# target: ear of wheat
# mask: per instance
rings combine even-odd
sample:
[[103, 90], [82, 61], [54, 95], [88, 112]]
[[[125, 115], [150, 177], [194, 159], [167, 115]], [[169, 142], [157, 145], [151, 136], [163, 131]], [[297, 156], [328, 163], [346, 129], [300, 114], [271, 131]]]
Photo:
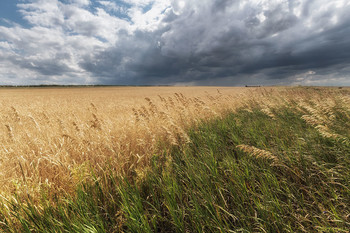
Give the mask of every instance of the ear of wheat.
[[271, 153], [271, 152], [261, 149], [259, 149], [253, 146], [242, 144], [235, 147], [237, 148], [253, 157], [257, 158], [258, 159], [265, 159], [269, 160], [278, 161], [278, 158]]
[[324, 125], [318, 125], [315, 127], [322, 136], [326, 138], [340, 139], [344, 138], [344, 137], [338, 134], [334, 133], [332, 133], [328, 127]]

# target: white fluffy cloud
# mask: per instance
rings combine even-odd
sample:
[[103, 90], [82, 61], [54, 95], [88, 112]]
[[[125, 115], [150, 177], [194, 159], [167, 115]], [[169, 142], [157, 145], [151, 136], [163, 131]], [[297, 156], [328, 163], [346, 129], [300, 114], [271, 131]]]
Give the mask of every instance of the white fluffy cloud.
[[115, 46], [121, 34], [133, 34], [135, 30], [154, 30], [156, 23], [160, 21], [161, 8], [164, 4], [156, 3], [148, 12], [142, 12], [143, 1], [132, 1], [133, 7], [128, 8], [126, 13], [131, 17], [130, 21], [109, 13], [110, 7], [118, 7], [114, 1], [100, 1], [100, 5], [96, 5], [93, 10], [86, 8], [92, 3], [87, 0], [70, 0], [65, 3], [57, 0], [34, 0], [29, 2], [18, 4], [19, 10], [25, 20], [31, 25], [28, 29], [18, 25], [11, 27], [0, 26], [0, 83], [20, 84], [46, 83], [98, 83], [99, 79], [79, 66], [83, 59], [103, 51], [107, 51]]
[[14, 24], [10, 26], [0, 26], [0, 84], [39, 84], [43, 83], [74, 84], [98, 83], [103, 84], [168, 84], [177, 83], [212, 84], [247, 84], [251, 83], [274, 84], [347, 84], [348, 67], [350, 62], [350, 43], [347, 39], [350, 35], [350, 3], [345, 0], [328, 1], [324, 0], [297, 0], [293, 1], [279, 0], [241, 0], [237, 1], [223, 0], [118, 0], [27, 0], [17, 5], [22, 17], [29, 23], [27, 27]]

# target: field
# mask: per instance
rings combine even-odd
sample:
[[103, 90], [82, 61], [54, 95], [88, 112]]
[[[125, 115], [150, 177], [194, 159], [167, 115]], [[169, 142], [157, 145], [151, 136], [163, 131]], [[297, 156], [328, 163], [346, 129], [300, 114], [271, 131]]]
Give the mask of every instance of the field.
[[[13, 189], [13, 180], [18, 180], [26, 179], [27, 184], [31, 188], [38, 188], [37, 184], [46, 183], [56, 189], [62, 188], [66, 191], [76, 186], [76, 181], [74, 175], [89, 164], [97, 167], [109, 161], [114, 168], [129, 172], [131, 166], [136, 166], [135, 161], [143, 167], [148, 160], [147, 156], [152, 155], [160, 138], [166, 137], [174, 144], [178, 143], [175, 136], [196, 120], [213, 116], [226, 107], [235, 107], [240, 95], [244, 95], [244, 89], [236, 88], [220, 88], [226, 99], [220, 98], [218, 88], [198, 87], [179, 88], [175, 87], [128, 87], [112, 88], [103, 87], [99, 88], [75, 88], [1, 89], [0, 95], [1, 143], [0, 156], [2, 160], [0, 166], [1, 175], [0, 180], [0, 186]], [[221, 106], [216, 106], [220, 101], [224, 101]], [[4, 188], [0, 191], [8, 191]]]
[[7, 232], [301, 232], [348, 232], [350, 224], [350, 88], [282, 87], [248, 88], [214, 87], [88, 87], [84, 88], [26, 88], [0, 89], [0, 188], [0, 230]]

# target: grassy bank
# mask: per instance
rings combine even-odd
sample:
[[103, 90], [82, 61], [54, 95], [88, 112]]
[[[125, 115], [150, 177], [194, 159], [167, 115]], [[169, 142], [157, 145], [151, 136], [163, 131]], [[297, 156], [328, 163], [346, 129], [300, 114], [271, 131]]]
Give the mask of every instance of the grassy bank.
[[75, 195], [49, 196], [50, 187], [41, 191], [42, 197], [34, 199], [21, 193], [11, 199], [4, 200], [0, 206], [0, 229], [5, 232], [348, 232], [350, 225], [350, 110], [347, 100], [326, 96], [333, 104], [320, 104], [306, 100], [301, 102], [295, 101], [268, 107], [254, 102], [234, 113], [228, 113], [225, 117], [198, 124], [187, 132], [190, 142], [165, 149], [154, 155], [148, 168], [143, 170], [136, 170], [127, 177], [115, 173], [111, 167], [93, 171], [91, 176], [85, 177], [77, 189]]

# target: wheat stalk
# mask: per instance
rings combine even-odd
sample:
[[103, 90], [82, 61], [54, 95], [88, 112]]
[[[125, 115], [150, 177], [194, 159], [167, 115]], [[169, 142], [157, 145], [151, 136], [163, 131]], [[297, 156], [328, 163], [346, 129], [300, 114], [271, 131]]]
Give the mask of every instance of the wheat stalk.
[[242, 144], [235, 147], [237, 148], [253, 157], [260, 159], [266, 159], [275, 161], [279, 161], [277, 160], [279, 159], [270, 152], [266, 150], [256, 148], [256, 147], [248, 145]]

